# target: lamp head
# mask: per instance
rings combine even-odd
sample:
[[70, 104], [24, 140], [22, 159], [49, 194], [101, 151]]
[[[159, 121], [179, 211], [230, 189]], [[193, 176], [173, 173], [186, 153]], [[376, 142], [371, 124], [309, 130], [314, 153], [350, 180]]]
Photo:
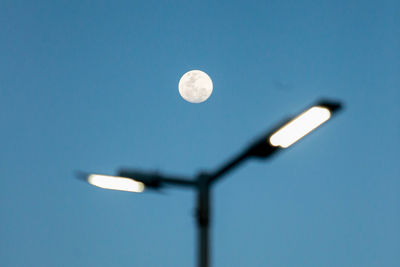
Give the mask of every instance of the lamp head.
[[129, 178], [117, 176], [113, 176], [98, 174], [91, 174], [87, 176], [87, 181], [91, 184], [101, 188], [108, 189], [126, 191], [132, 192], [136, 192], [138, 193], [143, 192], [145, 186], [142, 182], [134, 180]]
[[249, 148], [248, 155], [261, 158], [266, 158], [278, 151], [284, 148], [287, 148], [330, 119], [333, 114], [340, 110], [342, 106], [340, 102], [323, 99], [312, 106], [294, 118], [289, 119], [282, 123], [260, 139], [253, 145]]

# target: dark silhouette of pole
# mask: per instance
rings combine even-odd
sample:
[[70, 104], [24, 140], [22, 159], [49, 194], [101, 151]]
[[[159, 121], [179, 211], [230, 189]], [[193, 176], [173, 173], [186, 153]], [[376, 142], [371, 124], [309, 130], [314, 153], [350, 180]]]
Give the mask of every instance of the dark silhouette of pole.
[[210, 239], [209, 231], [210, 225], [210, 185], [208, 181], [208, 176], [204, 175], [200, 175], [198, 178], [197, 189], [197, 206], [196, 211], [198, 242], [198, 267], [208, 267], [210, 260], [210, 247], [209, 249]]
[[180, 178], [164, 176], [157, 173], [150, 173], [133, 170], [128, 170], [122, 169], [118, 172], [118, 176], [135, 179], [142, 182], [148, 187], [154, 189], [158, 189], [164, 186], [170, 185], [188, 187], [195, 187], [197, 196], [196, 201], [196, 212], [195, 216], [197, 228], [198, 244], [198, 267], [210, 267], [210, 230], [211, 218], [210, 214], [211, 210], [211, 206], [210, 193], [212, 185], [221, 177], [242, 163], [248, 158], [252, 156], [259, 156], [257, 151], [270, 151], [268, 155], [272, 154], [272, 152], [276, 151], [276, 148], [265, 149], [264, 144], [264, 138], [263, 139], [255, 143], [238, 155], [230, 160], [212, 173], [200, 173], [194, 181], [186, 178], [180, 177]]

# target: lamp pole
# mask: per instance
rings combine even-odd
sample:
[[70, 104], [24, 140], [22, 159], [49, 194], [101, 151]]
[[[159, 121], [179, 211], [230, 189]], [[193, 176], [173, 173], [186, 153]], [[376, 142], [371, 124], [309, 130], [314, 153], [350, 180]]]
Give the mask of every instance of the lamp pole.
[[197, 192], [196, 219], [198, 235], [198, 267], [209, 267], [210, 253], [209, 245], [210, 243], [210, 235], [209, 231], [210, 227], [210, 210], [211, 206], [210, 197], [210, 188], [209, 177], [206, 175], [199, 175], [197, 181]]
[[211, 201], [211, 193], [212, 185], [233, 169], [249, 158], [254, 158], [267, 159], [277, 152], [288, 147], [318, 127], [329, 119], [335, 112], [341, 108], [341, 104], [335, 101], [321, 100], [315, 105], [305, 111], [296, 117], [274, 129], [257, 140], [240, 153], [211, 173], [201, 173], [194, 179], [190, 179], [183, 177], [170, 177], [156, 173], [143, 172], [132, 170], [120, 170], [117, 177], [104, 175], [92, 174], [86, 176], [87, 181], [92, 184], [102, 188], [135, 192], [142, 192], [145, 187], [152, 189], [158, 189], [167, 185], [180, 186], [194, 188], [197, 194], [196, 201], [196, 218], [198, 241], [198, 267], [210, 267], [210, 228], [211, 218], [210, 213], [212, 208]]

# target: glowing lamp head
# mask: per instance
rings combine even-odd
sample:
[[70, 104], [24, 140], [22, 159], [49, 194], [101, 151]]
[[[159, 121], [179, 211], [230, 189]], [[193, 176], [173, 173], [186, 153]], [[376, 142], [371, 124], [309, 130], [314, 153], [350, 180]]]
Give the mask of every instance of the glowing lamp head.
[[331, 116], [331, 111], [327, 107], [321, 106], [313, 106], [283, 126], [270, 136], [269, 141], [271, 145], [277, 147], [286, 148], [290, 146], [309, 133], [328, 120]]
[[98, 187], [106, 189], [119, 190], [123, 191], [136, 192], [141, 192], [143, 191], [145, 187], [143, 183], [129, 178], [113, 176], [94, 174], [90, 174], [87, 179], [89, 183]]

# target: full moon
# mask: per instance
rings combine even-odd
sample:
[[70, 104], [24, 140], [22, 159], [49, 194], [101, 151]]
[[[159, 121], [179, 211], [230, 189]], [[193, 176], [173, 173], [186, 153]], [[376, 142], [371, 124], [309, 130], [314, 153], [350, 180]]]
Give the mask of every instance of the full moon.
[[179, 82], [179, 92], [183, 99], [189, 102], [194, 103], [200, 103], [205, 101], [209, 98], [212, 93], [213, 89], [213, 84], [211, 79], [205, 72], [198, 70], [191, 70], [184, 74], [181, 78]]

